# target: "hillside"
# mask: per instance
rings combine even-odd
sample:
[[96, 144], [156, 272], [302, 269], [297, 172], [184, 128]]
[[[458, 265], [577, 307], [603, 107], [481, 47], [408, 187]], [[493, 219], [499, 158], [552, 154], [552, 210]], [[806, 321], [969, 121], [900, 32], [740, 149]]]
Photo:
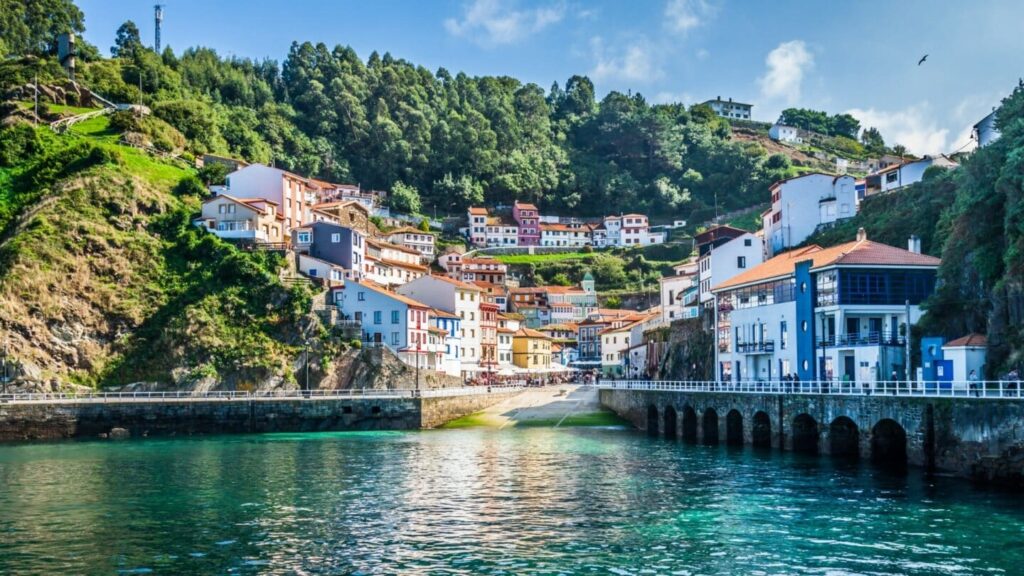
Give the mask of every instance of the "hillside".
[[927, 172], [924, 181], [893, 194], [869, 198], [863, 203], [857, 216], [809, 239], [808, 243], [832, 245], [852, 239], [858, 227], [865, 227], [870, 238], [903, 247], [909, 235], [916, 234], [922, 238], [922, 251], [942, 257], [939, 293], [925, 305], [927, 312], [914, 335], [941, 335], [952, 339], [973, 332], [987, 333], [989, 345], [987, 376], [996, 378], [1012, 369], [1024, 372], [1024, 84], [1020, 84], [1003, 102], [997, 113], [997, 123], [1002, 137], [963, 160], [959, 169], [949, 173]]
[[205, 377], [221, 375], [223, 386], [295, 381], [289, 373], [309, 296], [303, 288], [287, 288], [276, 277], [281, 261], [272, 255], [243, 253], [190, 225], [203, 189], [187, 169], [130, 147], [115, 144], [108, 117], [102, 117], [77, 133], [60, 136], [19, 123], [0, 131], [0, 231], [0, 337], [32, 378], [95, 385], [112, 385], [146, 381], [185, 386]]

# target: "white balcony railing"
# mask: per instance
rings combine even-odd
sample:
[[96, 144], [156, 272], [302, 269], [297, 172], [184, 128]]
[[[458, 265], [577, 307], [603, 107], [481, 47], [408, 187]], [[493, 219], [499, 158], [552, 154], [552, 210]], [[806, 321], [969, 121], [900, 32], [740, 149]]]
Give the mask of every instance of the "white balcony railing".
[[736, 382], [690, 381], [615, 380], [600, 381], [596, 387], [606, 389], [678, 392], [761, 394], [789, 394], [843, 396], [875, 396], [1004, 399], [1024, 399], [1024, 381], [928, 382], [884, 381], [880, 382], [788, 381], [758, 381]]

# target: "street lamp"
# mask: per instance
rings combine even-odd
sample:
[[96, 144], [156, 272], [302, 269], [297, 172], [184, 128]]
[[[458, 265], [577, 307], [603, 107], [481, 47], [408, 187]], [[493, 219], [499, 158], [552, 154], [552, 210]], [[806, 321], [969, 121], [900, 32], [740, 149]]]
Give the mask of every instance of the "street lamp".
[[2, 373], [3, 393], [7, 394], [8, 390], [7, 387], [9, 379], [8, 366], [8, 342], [4, 341], [3, 355], [0, 359], [0, 367], [2, 367]]

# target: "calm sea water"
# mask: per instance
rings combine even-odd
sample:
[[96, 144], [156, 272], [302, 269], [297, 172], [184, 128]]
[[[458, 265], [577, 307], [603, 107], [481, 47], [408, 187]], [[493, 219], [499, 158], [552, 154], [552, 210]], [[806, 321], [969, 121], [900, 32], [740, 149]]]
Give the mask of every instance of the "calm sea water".
[[978, 489], [954, 479], [924, 480], [917, 471], [899, 477], [867, 466], [843, 466], [822, 458], [682, 445], [622, 430], [532, 429], [275, 435], [55, 443], [0, 447], [0, 574], [145, 573], [184, 574], [1024, 574], [1024, 498]]

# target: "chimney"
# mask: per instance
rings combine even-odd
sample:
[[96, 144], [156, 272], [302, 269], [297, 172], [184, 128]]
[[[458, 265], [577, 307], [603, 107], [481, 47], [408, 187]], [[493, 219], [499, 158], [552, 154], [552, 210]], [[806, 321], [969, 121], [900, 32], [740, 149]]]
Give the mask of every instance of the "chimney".
[[858, 230], [856, 239], [859, 243], [860, 242], [867, 240], [867, 234], [864, 228], [862, 227], [861, 226]]
[[908, 240], [908, 250], [913, 253], [917, 254], [921, 254], [921, 240], [919, 236], [915, 235], [911, 235]]

